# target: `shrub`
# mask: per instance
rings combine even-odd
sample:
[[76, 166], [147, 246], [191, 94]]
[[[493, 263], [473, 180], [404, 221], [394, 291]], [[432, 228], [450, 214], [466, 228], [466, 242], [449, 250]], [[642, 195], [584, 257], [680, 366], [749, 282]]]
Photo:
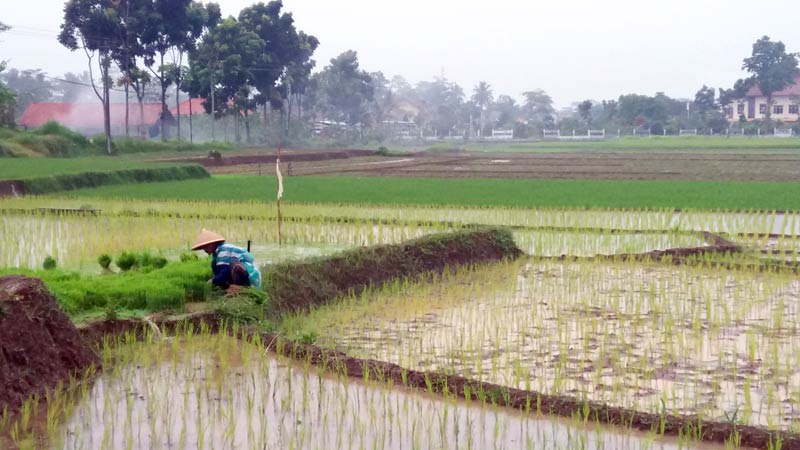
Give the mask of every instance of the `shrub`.
[[124, 272], [126, 272], [139, 265], [139, 256], [133, 253], [124, 252], [117, 257], [116, 265]]
[[112, 261], [112, 258], [107, 254], [103, 254], [98, 257], [98, 263], [101, 267], [103, 269], [107, 271], [110, 270], [110, 265]]
[[133, 169], [104, 172], [86, 172], [74, 174], [55, 175], [29, 179], [25, 180], [25, 190], [31, 194], [40, 194], [85, 188], [91, 188], [105, 185], [183, 180], [197, 178], [207, 178], [211, 175], [200, 165], [186, 165], [184, 166], [160, 167], [141, 169]]
[[377, 155], [382, 156], [387, 156], [391, 153], [390, 152], [388, 148], [384, 146], [380, 146], [377, 150], [376, 153]]
[[56, 268], [57, 264], [56, 260], [51, 256], [47, 256], [49, 257], [46, 257], [43, 263], [43, 269], [48, 270], [52, 270]]

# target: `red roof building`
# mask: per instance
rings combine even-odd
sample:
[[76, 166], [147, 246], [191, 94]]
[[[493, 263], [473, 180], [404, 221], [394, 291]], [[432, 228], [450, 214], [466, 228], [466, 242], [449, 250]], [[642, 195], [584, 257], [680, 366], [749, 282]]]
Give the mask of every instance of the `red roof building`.
[[[54, 121], [64, 126], [84, 134], [89, 135], [103, 132], [104, 125], [102, 104], [98, 101], [86, 103], [33, 103], [29, 105], [18, 122], [18, 125], [29, 128], [37, 128], [50, 121]], [[128, 124], [131, 134], [142, 134], [158, 123], [162, 111], [160, 103], [144, 103], [140, 114], [140, 105], [135, 101], [128, 104]], [[118, 135], [125, 134], [125, 103], [111, 103], [110, 108], [110, 114], [112, 133]], [[205, 110], [202, 105], [203, 99], [190, 99], [181, 103], [180, 111], [181, 115], [188, 115], [190, 110], [193, 115], [205, 114]], [[177, 107], [170, 110], [172, 115], [177, 114]], [[169, 124], [174, 125], [173, 117], [168, 117]]]
[[[192, 115], [206, 114], [205, 107], [203, 106], [204, 98], [193, 98], [188, 100], [187, 100], [180, 103], [180, 115], [183, 116], [191, 114]], [[174, 115], [178, 115], [178, 107], [174, 107], [169, 110]]]
[[[27, 108], [19, 121], [19, 126], [38, 127], [49, 121], [55, 121], [67, 127], [75, 129], [103, 129], [103, 104], [97, 103], [32, 103]], [[142, 115], [138, 104], [134, 102], [128, 105], [129, 126], [151, 125], [159, 119], [161, 111], [161, 104], [143, 104]], [[110, 108], [111, 127], [125, 127], [125, 104], [112, 103]]]
[[745, 98], [740, 99], [725, 107], [724, 112], [730, 122], [742, 120], [752, 121], [765, 119], [769, 109], [773, 120], [787, 122], [800, 121], [800, 73], [795, 78], [793, 83], [783, 89], [772, 94], [772, 103], [769, 103], [758, 85], [751, 87], [746, 94]]
[[[779, 97], [800, 96], [800, 73], [795, 78], [793, 84], [791, 84], [787, 87], [780, 91], [773, 92], [773, 97]], [[747, 93], [745, 97], [760, 97], [764, 96], [759, 86], [755, 85], [750, 88]]]

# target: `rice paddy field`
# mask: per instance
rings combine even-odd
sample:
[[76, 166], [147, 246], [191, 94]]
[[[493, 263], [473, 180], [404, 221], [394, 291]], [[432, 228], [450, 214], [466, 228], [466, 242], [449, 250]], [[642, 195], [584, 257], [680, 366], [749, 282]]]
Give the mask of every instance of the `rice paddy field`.
[[[263, 342], [256, 338], [242, 342], [223, 333], [186, 329], [167, 339], [150, 334], [140, 341], [128, 334], [103, 348], [103, 362], [109, 369], [93, 381], [72, 390], [62, 389], [51, 392], [36, 408], [28, 404], [27, 426], [39, 431], [40, 439], [18, 440], [20, 444], [53, 449], [136, 448], [215, 449], [219, 448], [320, 449], [426, 449], [430, 448], [501, 449], [582, 449], [586, 448], [671, 450], [690, 448], [707, 449], [724, 448], [695, 441], [691, 436], [663, 438], [654, 433], [641, 433], [618, 428], [608, 428], [578, 419], [550, 419], [533, 412], [520, 414], [486, 402], [428, 395], [378, 380], [350, 379], [346, 374], [321, 371], [312, 365], [266, 354]], [[11, 429], [15, 436], [19, 427]]]
[[[41, 197], [0, 199], [0, 270], [38, 269], [46, 257], [53, 256], [61, 269], [88, 275], [101, 273], [97, 256], [127, 251], [152, 252], [177, 262], [202, 227], [213, 229], [243, 247], [249, 240], [257, 260], [264, 266], [366, 246], [395, 243], [422, 236], [484, 226], [509, 226], [525, 257], [496, 264], [456, 268], [422, 279], [397, 280], [306, 313], [283, 317], [275, 326], [283, 336], [295, 336], [358, 358], [389, 362], [411, 370], [451, 374], [508, 387], [651, 413], [699, 417], [704, 420], [792, 433], [800, 433], [800, 286], [793, 263], [800, 250], [800, 220], [795, 213], [657, 209], [594, 209], [309, 203], [285, 202], [279, 243], [274, 202]], [[382, 380], [349, 378], [344, 374], [276, 356], [257, 339], [237, 340], [221, 334], [184, 330], [173, 336], [153, 334], [141, 342], [129, 337], [102, 350], [107, 369], [81, 385], [28, 404], [26, 423], [0, 420], [0, 442], [23, 448], [470, 448], [649, 449], [741, 447], [735, 437], [718, 447], [689, 436], [663, 436], [655, 425], [649, 434], [575, 418], [557, 419], [537, 411], [518, 412], [490, 403], [425, 393]], [[592, 258], [599, 255], [637, 254], [676, 248], [703, 248], [714, 244], [708, 233], [740, 246], [738, 253], [706, 256], [697, 263], [679, 264], [634, 259]], [[739, 261], [737, 269], [709, 263]]]
[[[570, 179], [449, 178], [408, 178], [392, 177], [390, 173], [385, 176], [306, 176], [285, 178], [286, 202], [365, 204], [373, 206], [392, 204], [445, 207], [453, 205], [464, 207], [487, 207], [597, 209], [602, 208], [625, 209], [648, 209], [787, 210], [800, 210], [800, 184], [796, 181], [697, 181], [648, 179], [644, 180]], [[189, 200], [252, 201], [275, 198], [277, 186], [275, 176], [220, 175], [210, 178], [183, 181], [109, 186], [99, 189], [80, 189], [70, 192], [69, 196], [96, 199], [118, 199], [165, 200], [174, 199]], [[562, 178], [572, 177], [568, 169], [563, 171]], [[797, 163], [785, 163], [790, 167], [797, 167]]]

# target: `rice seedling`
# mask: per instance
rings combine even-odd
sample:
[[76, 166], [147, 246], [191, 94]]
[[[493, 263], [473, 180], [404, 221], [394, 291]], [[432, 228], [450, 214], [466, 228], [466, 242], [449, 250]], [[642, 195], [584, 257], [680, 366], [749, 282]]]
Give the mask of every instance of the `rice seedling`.
[[[125, 336], [102, 352], [106, 370], [98, 377], [86, 376], [77, 388], [61, 388], [48, 393], [42, 405], [46, 419], [33, 418], [24, 424], [19, 421], [0, 429], [0, 435], [9, 436], [9, 443], [20, 447], [35, 439], [40, 448], [86, 449], [101, 448], [123, 448], [138, 449], [162, 447], [195, 448], [309, 448], [518, 448], [577, 449], [588, 448], [642, 449], [647, 448], [670, 449], [684, 448], [682, 443], [624, 429], [604, 428], [577, 417], [571, 420], [549, 420], [533, 411], [521, 414], [495, 407], [496, 397], [481, 395], [466, 403], [451, 396], [437, 397], [409, 391], [376, 378], [354, 380], [342, 372], [320, 373], [309, 365], [263, 354], [263, 343], [256, 339], [243, 342], [223, 334], [195, 333], [183, 328], [176, 335], [152, 343], [151, 337], [137, 342]], [[695, 443], [687, 436], [684, 441]]]
[[573, 396], [661, 414], [699, 414], [722, 422], [736, 410], [737, 422], [785, 429], [799, 420], [792, 400], [800, 388], [800, 378], [794, 364], [797, 360], [798, 306], [794, 300], [800, 293], [800, 284], [793, 275], [627, 263], [557, 263], [525, 260], [472, 270], [460, 269], [434, 280], [404, 286], [398, 283], [319, 309], [306, 316], [287, 317], [281, 325], [286, 333], [318, 333], [318, 343], [361, 357], [392, 362], [411, 369], [443, 371], [504, 385], [552, 394]]

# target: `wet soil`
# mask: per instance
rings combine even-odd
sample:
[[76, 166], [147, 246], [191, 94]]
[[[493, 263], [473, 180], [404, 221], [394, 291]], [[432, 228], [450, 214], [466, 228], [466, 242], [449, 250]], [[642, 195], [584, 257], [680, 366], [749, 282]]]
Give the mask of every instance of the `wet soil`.
[[5, 408], [14, 413], [30, 396], [39, 395], [74, 376], [80, 375], [91, 366], [100, 367], [100, 360], [85, 343], [75, 327], [40, 280], [21, 276], [0, 277], [0, 387], [0, 412]]
[[[206, 157], [198, 157], [178, 159], [171, 159], [170, 162], [196, 163], [208, 167], [262, 164], [276, 163], [277, 155], [273, 152], [269, 154], [255, 155], [237, 155], [229, 156], [223, 155], [223, 157], [218, 159]], [[373, 156], [377, 152], [370, 150], [337, 150], [333, 151], [297, 152], [288, 152], [281, 155], [281, 163], [296, 162], [306, 162], [323, 161]]]
[[[653, 180], [720, 180], [757, 181], [799, 181], [800, 157], [794, 155], [746, 154], [729, 154], [697, 155], [689, 153], [650, 153], [600, 152], [545, 153], [459, 152], [421, 152], [393, 156], [411, 157], [408, 161], [395, 164], [357, 164], [362, 160], [371, 160], [368, 154], [350, 154], [351, 160], [343, 161], [339, 158], [321, 159], [295, 159], [294, 175], [334, 175], [453, 178], [511, 178]], [[225, 173], [254, 173], [252, 164], [275, 161], [238, 159], [231, 157], [225, 164]], [[299, 154], [315, 154], [308, 151]], [[290, 161], [283, 156], [282, 161]], [[324, 165], [318, 161], [328, 161]]]

